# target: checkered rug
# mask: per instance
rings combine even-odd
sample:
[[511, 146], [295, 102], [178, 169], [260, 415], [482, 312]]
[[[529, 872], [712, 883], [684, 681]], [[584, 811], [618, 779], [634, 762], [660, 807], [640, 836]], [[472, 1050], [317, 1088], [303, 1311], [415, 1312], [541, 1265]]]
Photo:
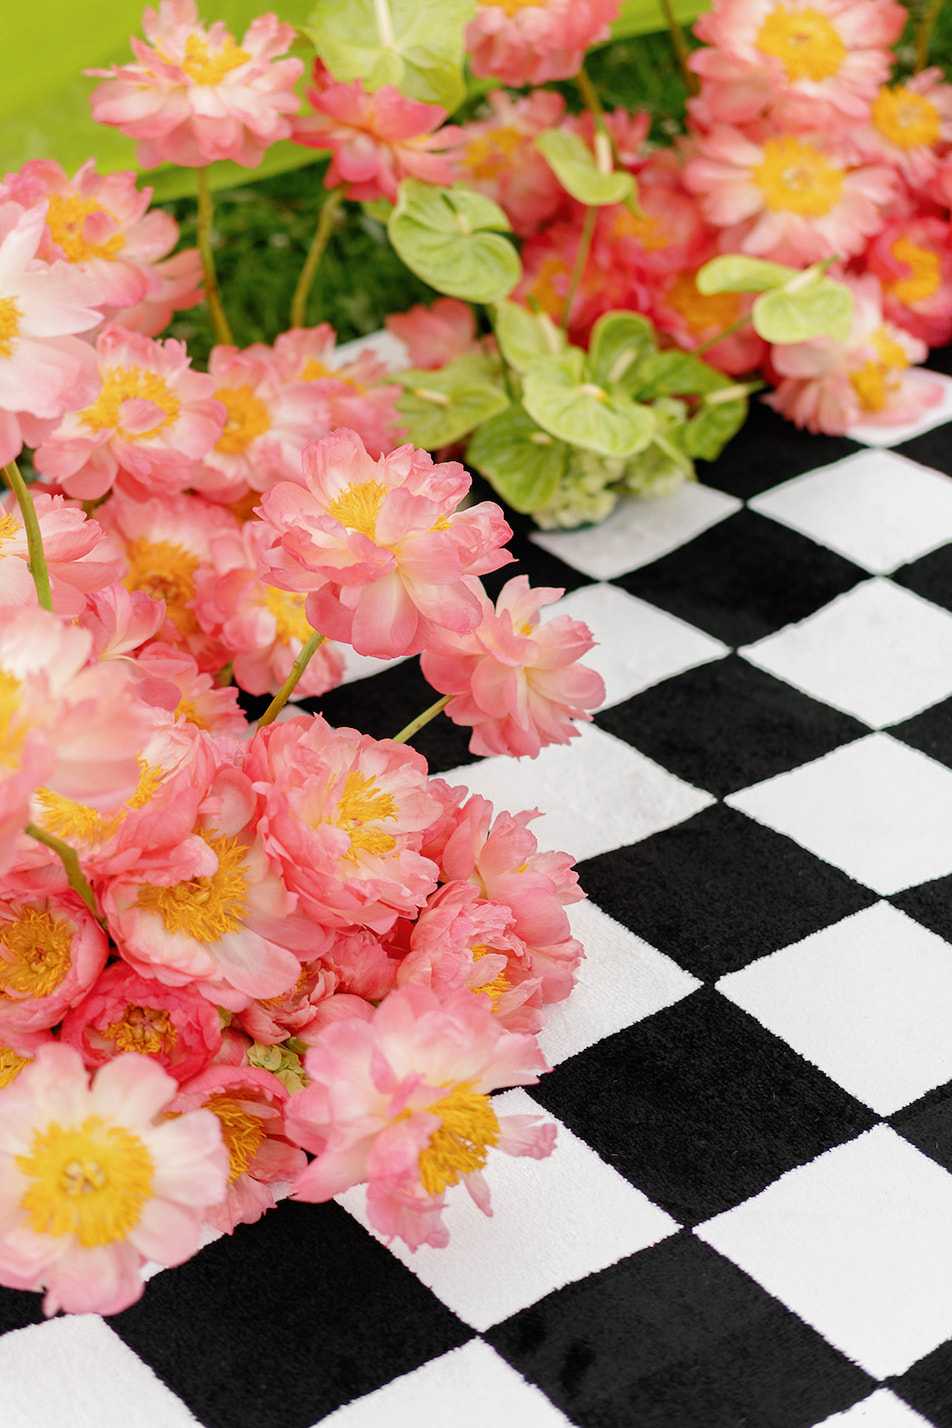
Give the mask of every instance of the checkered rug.
[[[557, 1150], [549, 1162], [494, 1160], [492, 1221], [453, 1196], [448, 1251], [388, 1249], [367, 1230], [361, 1190], [323, 1208], [285, 1203], [258, 1225], [211, 1243], [188, 1265], [155, 1275], [141, 1304], [114, 1318], [40, 1319], [36, 1297], [0, 1291], [0, 1420], [5, 1428], [214, 1428], [509, 1428], [811, 1428], [908, 1428], [952, 1423], [952, 379], [940, 414], [881, 443], [871, 430], [840, 440], [803, 437], [760, 407], [720, 461], [669, 499], [624, 505], [605, 527], [569, 534], [517, 535], [516, 552], [534, 583], [566, 586], [565, 607], [596, 630], [609, 703], [571, 749], [551, 749], [534, 762], [471, 759], [464, 732], [441, 720], [417, 741], [433, 766], [510, 809], [539, 805], [541, 843], [575, 852], [591, 901], [572, 911], [588, 952], [576, 997], [551, 1011], [542, 1040], [555, 1070], [537, 1087], [503, 1093], [506, 1110], [543, 1109], [560, 1124]], [[321, 706], [330, 720], [389, 735], [430, 701], [416, 663], [362, 665]]]

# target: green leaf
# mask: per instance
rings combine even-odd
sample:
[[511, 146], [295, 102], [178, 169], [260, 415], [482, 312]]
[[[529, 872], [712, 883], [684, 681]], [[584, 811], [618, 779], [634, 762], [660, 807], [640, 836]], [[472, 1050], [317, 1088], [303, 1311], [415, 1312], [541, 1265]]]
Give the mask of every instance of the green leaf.
[[710, 461], [716, 459], [726, 444], [740, 429], [747, 417], [748, 401], [746, 395], [728, 400], [718, 401], [719, 392], [704, 402], [699, 410], [684, 428], [682, 437], [683, 447], [689, 456]]
[[493, 303], [505, 298], [521, 276], [521, 262], [513, 245], [496, 230], [508, 230], [509, 224], [503, 211], [489, 199], [460, 187], [439, 188], [408, 178], [401, 185], [398, 201], [387, 225], [392, 245], [405, 264], [424, 281], [443, 293], [472, 302]]
[[620, 204], [632, 196], [635, 190], [634, 181], [630, 174], [619, 171], [606, 173], [599, 169], [592, 151], [580, 136], [566, 129], [552, 129], [540, 133], [534, 142], [562, 185], [573, 198], [589, 207]]
[[594, 325], [589, 346], [589, 367], [596, 381], [610, 385], [619, 383], [628, 391], [632, 374], [636, 366], [655, 346], [655, 331], [650, 321], [639, 314], [626, 311], [614, 311], [603, 314]]
[[493, 326], [502, 354], [508, 364], [518, 372], [523, 372], [537, 358], [561, 354], [566, 345], [566, 337], [546, 313], [534, 313], [521, 305], [508, 301], [503, 301], [495, 306]]
[[799, 276], [799, 270], [788, 266], [742, 255], [723, 255], [709, 261], [698, 270], [695, 280], [699, 292], [708, 295], [725, 292], [760, 292], [779, 287]]
[[620, 393], [608, 391], [587, 379], [584, 356], [578, 349], [571, 349], [563, 357], [538, 359], [524, 375], [523, 405], [537, 423], [554, 436], [571, 444], [606, 456], [627, 457], [646, 446], [654, 430], [654, 419], [650, 409], [632, 402]]
[[[625, 38], [654, 32], [667, 28], [664, 11], [657, 0], [623, 0], [619, 13], [612, 27], [612, 39]], [[682, 25], [690, 24], [697, 16], [710, 8], [710, 4], [704, 0], [673, 0], [672, 8], [676, 19]]]
[[646, 401], [661, 397], [702, 394], [715, 391], [730, 384], [724, 375], [692, 353], [675, 350], [649, 353], [640, 363], [631, 378], [633, 395], [640, 400]]
[[513, 405], [478, 428], [470, 441], [466, 453], [467, 463], [479, 470], [490, 482], [499, 495], [518, 511], [528, 514], [540, 509], [551, 501], [566, 469], [569, 448], [537, 425], [521, 406]]
[[338, 81], [345, 82], [360, 78], [371, 92], [385, 85], [395, 85], [407, 97], [441, 105], [451, 112], [464, 98], [463, 60], [465, 27], [475, 12], [475, 0], [316, 0], [302, 29], [312, 39], [318, 54]]
[[823, 277], [802, 286], [797, 286], [796, 281], [783, 288], [765, 293], [754, 303], [751, 314], [754, 327], [760, 336], [770, 343], [797, 343], [825, 335], [842, 343], [848, 339], [852, 325], [854, 303], [852, 294], [846, 286], [831, 279]]
[[482, 354], [466, 354], [436, 371], [413, 369], [396, 374], [396, 379], [405, 389], [397, 405], [410, 441], [415, 445], [430, 450], [453, 443], [507, 408], [509, 400], [502, 386], [493, 380], [493, 367]]

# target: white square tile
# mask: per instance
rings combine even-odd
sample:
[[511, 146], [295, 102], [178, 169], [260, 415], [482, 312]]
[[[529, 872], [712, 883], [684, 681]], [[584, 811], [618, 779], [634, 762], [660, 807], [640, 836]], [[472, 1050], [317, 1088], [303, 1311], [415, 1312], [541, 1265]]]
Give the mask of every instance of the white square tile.
[[442, 775], [452, 784], [463, 783], [472, 791], [493, 800], [498, 808], [513, 811], [538, 806], [544, 815], [531, 825], [543, 848], [568, 850], [578, 861], [632, 843], [688, 818], [714, 801], [710, 794], [693, 788], [609, 733], [589, 723], [569, 745], [550, 745], [534, 760], [495, 756]]
[[924, 1423], [928, 1427], [928, 1421], [922, 1417], [887, 1389], [880, 1389], [845, 1411], [832, 1415], [813, 1428], [921, 1428]]
[[741, 649], [740, 653], [751, 662], [817, 698], [878, 728], [906, 719], [952, 694], [952, 614], [885, 578], [878, 577], [862, 583], [806, 619]]
[[949, 1010], [952, 1006], [952, 946], [887, 903], [879, 903], [720, 979], [718, 989], [880, 1115], [887, 1116], [952, 1077], [952, 1037], [949, 1033]]
[[660, 681], [726, 655], [729, 647], [698, 629], [613, 585], [599, 583], [583, 587], [567, 595], [554, 610], [556, 615], [567, 614], [588, 624], [599, 643], [585, 658], [585, 663], [599, 670], [606, 682], [606, 697], [603, 708], [618, 704]]
[[593, 527], [574, 531], [556, 531], [533, 534], [532, 540], [563, 561], [593, 578], [608, 580], [652, 562], [692, 539], [738, 510], [742, 504], [737, 498], [695, 482], [685, 482], [672, 493], [653, 500], [623, 499], [607, 520]]
[[702, 984], [697, 978], [680, 968], [674, 961], [622, 926], [592, 902], [583, 902], [568, 908], [573, 934], [582, 942], [587, 955], [580, 967], [577, 982], [570, 999], [547, 1007], [539, 1044], [553, 1066], [602, 1039], [678, 1001]]
[[[480, 1332], [568, 1283], [583, 1278], [659, 1241], [678, 1229], [676, 1222], [596, 1155], [593, 1150], [560, 1124], [553, 1154], [544, 1161], [493, 1154], [485, 1172], [492, 1191], [493, 1217], [483, 1216], [461, 1186], [448, 1193], [445, 1220], [452, 1238], [447, 1249], [421, 1248], [414, 1254], [396, 1240], [388, 1248], [459, 1317]], [[499, 1114], [546, 1114], [525, 1091], [516, 1088], [493, 1100]], [[340, 1203], [365, 1226], [365, 1191], [359, 1186], [338, 1197]]]
[[884, 449], [864, 451], [793, 479], [750, 500], [751, 508], [821, 543], [875, 573], [887, 573], [952, 539], [952, 478]]
[[725, 801], [765, 825], [788, 836], [883, 896], [952, 872], [952, 771], [885, 734], [872, 734], [805, 765], [729, 796]]
[[382, 659], [360, 654], [347, 645], [339, 644], [338, 648], [344, 659], [344, 671], [342, 683], [347, 684], [375, 675], [406, 661], [407, 656], [390, 659]]
[[396, 371], [409, 365], [409, 356], [405, 344], [392, 333], [385, 329], [381, 329], [368, 335], [354, 339], [338, 347], [332, 355], [330, 365], [334, 368], [350, 363], [366, 351], [370, 351], [387, 365], [389, 370]]
[[825, 1153], [807, 1165], [788, 1172], [755, 1197], [700, 1226], [695, 1233], [735, 1263], [877, 1379], [900, 1373], [952, 1335], [952, 1175], [886, 1126], [878, 1126], [856, 1139]]
[[502, 1428], [562, 1428], [570, 1422], [536, 1386], [530, 1384], [483, 1340], [476, 1338], [321, 1419], [322, 1428], [448, 1428], [483, 1428], [493, 1423]]
[[952, 419], [952, 380], [942, 374], [921, 369], [907, 373], [909, 380], [918, 385], [938, 383], [942, 389], [942, 396], [939, 402], [925, 411], [918, 419], [897, 425], [881, 426], [870, 423], [859, 423], [847, 431], [847, 436], [866, 445], [885, 447], [893, 446], [906, 441]]

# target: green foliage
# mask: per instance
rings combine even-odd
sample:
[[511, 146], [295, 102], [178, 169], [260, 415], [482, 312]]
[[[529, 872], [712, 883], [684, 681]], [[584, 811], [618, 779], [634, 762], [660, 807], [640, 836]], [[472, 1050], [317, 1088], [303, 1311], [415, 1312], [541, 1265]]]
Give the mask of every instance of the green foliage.
[[619, 204], [633, 197], [635, 188], [633, 176], [625, 171], [605, 172], [600, 169], [592, 151], [579, 135], [564, 129], [552, 129], [540, 133], [534, 141], [535, 148], [542, 154], [561, 184], [573, 198], [589, 207]]
[[406, 427], [407, 439], [418, 447], [433, 450], [459, 440], [481, 424], [504, 412], [510, 401], [495, 375], [492, 362], [480, 353], [464, 354], [438, 371], [412, 369], [399, 373], [396, 378], [405, 389], [397, 406]]
[[[666, 28], [664, 12], [657, 0], [623, 0], [618, 16], [612, 27], [612, 34], [615, 39], [643, 35]], [[705, 0], [673, 0], [672, 8], [676, 18], [683, 26], [711, 7]]]
[[491, 483], [500, 496], [519, 512], [530, 514], [546, 506], [552, 501], [567, 466], [569, 447], [538, 426], [521, 405], [513, 404], [480, 427], [470, 440], [466, 454], [467, 462], [481, 472]]
[[401, 185], [398, 201], [389, 219], [388, 232], [394, 248], [409, 268], [438, 291], [470, 302], [493, 303], [506, 297], [521, 276], [521, 261], [512, 243], [497, 230], [509, 231], [509, 224], [504, 212], [490, 199], [461, 187], [439, 188], [408, 178]]
[[572, 347], [564, 356], [539, 359], [525, 372], [523, 400], [527, 412], [548, 433], [568, 443], [608, 457], [626, 457], [647, 446], [655, 424], [650, 410], [631, 401], [618, 388], [605, 388], [592, 381], [583, 352]]
[[567, 338], [546, 313], [534, 313], [521, 305], [508, 301], [501, 301], [494, 309], [493, 328], [503, 356], [508, 364], [518, 372], [523, 372], [539, 357], [559, 355], [567, 346]]
[[777, 263], [744, 255], [722, 255], [709, 261], [698, 270], [695, 281], [699, 292], [706, 295], [728, 292], [760, 292], [781, 286], [798, 275], [799, 270]]
[[621, 310], [603, 314], [594, 325], [589, 346], [589, 366], [596, 383], [619, 384], [626, 390], [630, 388], [633, 374], [641, 361], [655, 349], [655, 334], [651, 321], [639, 314]]
[[[682, 435], [683, 447], [689, 456], [714, 461], [727, 443], [737, 432], [746, 420], [748, 409], [747, 389], [730, 387], [726, 382], [721, 391], [712, 394], [704, 399], [698, 410], [686, 425]], [[738, 396], [729, 396], [733, 391], [740, 391]]]
[[699, 270], [696, 280], [699, 291], [706, 294], [725, 292], [757, 292], [761, 294], [752, 307], [751, 321], [758, 334], [770, 343], [796, 343], [826, 335], [840, 342], [848, 340], [853, 318], [853, 296], [846, 286], [826, 276], [829, 261], [819, 262], [804, 270], [741, 255], [726, 255], [712, 260]]
[[641, 401], [653, 400], [660, 397], [698, 395], [718, 390], [728, 384], [724, 375], [692, 353], [676, 350], [649, 353], [638, 365], [631, 377], [633, 393]]

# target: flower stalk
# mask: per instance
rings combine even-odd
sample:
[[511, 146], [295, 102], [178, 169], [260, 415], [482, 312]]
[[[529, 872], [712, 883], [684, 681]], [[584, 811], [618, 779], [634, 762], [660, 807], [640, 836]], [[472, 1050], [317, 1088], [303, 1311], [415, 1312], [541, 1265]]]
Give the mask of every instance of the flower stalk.
[[315, 652], [325, 640], [325, 636], [315, 631], [302, 647], [287, 678], [257, 723], [259, 729], [272, 723], [287, 704]]
[[53, 610], [48, 568], [45, 557], [40, 529], [32, 497], [16, 462], [12, 461], [3, 467], [5, 481], [16, 498], [24, 524], [29, 552], [29, 566], [40, 606], [47, 610]]
[[314, 235], [296, 286], [291, 305], [291, 328], [299, 328], [305, 325], [307, 303], [321, 260], [329, 242], [338, 214], [343, 202], [343, 193], [341, 189], [333, 189], [327, 196], [321, 207]]
[[570, 325], [572, 308], [587, 265], [597, 218], [597, 211], [595, 207], [587, 207], [586, 212], [566, 295], [561, 325], [566, 332]]
[[213, 206], [207, 167], [201, 167], [196, 170], [198, 212], [197, 217], [197, 238], [203, 273], [205, 297], [216, 339], [221, 344], [232, 345], [234, 339], [224, 307], [218, 281], [212, 244]]
[[76, 892], [92, 915], [105, 927], [105, 921], [89, 883], [82, 870], [78, 854], [72, 846], [33, 823], [27, 823], [25, 833], [51, 850], [60, 858], [70, 886]]
[[452, 695], [444, 695], [420, 714], [393, 737], [393, 742], [402, 743], [408, 742], [423, 728], [442, 713], [450, 701]]

